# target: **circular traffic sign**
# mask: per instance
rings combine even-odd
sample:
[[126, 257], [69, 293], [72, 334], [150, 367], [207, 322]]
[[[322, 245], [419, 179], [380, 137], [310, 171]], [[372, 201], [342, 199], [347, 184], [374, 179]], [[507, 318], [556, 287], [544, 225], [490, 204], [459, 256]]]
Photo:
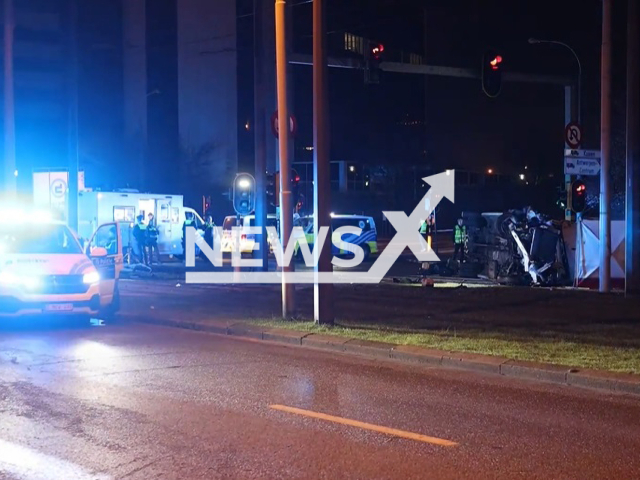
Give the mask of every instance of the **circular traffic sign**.
[[52, 196], [59, 199], [64, 198], [67, 190], [67, 185], [65, 181], [61, 179], [55, 179], [50, 186], [50, 191]]
[[580, 125], [574, 122], [571, 122], [566, 126], [565, 131], [565, 140], [568, 146], [574, 149], [579, 147], [581, 143], [582, 139], [582, 130]]
[[[278, 111], [275, 111], [271, 118], [271, 124], [272, 132], [275, 138], [279, 138], [279, 128]], [[294, 137], [297, 131], [297, 121], [294, 115], [290, 115], [289, 120], [289, 133]]]

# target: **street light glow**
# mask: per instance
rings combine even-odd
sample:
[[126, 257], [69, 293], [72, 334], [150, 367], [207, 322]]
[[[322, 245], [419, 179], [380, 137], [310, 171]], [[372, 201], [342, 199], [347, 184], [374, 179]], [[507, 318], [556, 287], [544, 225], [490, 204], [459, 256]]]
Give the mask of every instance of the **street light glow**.
[[493, 169], [489, 168], [487, 171], [488, 174], [493, 174]]

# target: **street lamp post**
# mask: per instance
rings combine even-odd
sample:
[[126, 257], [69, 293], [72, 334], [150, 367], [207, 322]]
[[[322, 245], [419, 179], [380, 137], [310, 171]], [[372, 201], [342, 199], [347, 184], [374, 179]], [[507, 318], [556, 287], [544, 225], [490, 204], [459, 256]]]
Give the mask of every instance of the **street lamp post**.
[[13, 0], [5, 0], [4, 5], [4, 89], [4, 159], [5, 167], [4, 175], [5, 189], [11, 195], [15, 195], [17, 191], [16, 178], [14, 174], [16, 170], [15, 122], [14, 91], [13, 53], [14, 37], [14, 7]]
[[572, 54], [577, 62], [578, 68], [577, 90], [578, 104], [577, 121], [581, 124], [581, 113], [582, 111], [581, 106], [582, 94], [581, 96], [582, 73], [582, 67], [581, 62], [579, 57], [573, 48], [564, 42], [552, 40], [544, 40], [533, 38], [528, 39], [528, 43], [532, 45], [539, 44], [548, 44], [559, 45], [569, 50]]
[[[286, 33], [286, 0], [275, 0], [276, 24], [276, 69], [278, 112], [278, 130], [280, 169], [280, 220], [282, 247], [286, 250], [289, 243], [293, 225], [293, 208], [291, 186], [291, 170], [288, 153], [290, 127], [287, 97], [287, 66]], [[290, 281], [293, 270], [293, 264], [282, 266], [282, 304], [283, 318], [289, 319], [295, 316], [295, 287]]]

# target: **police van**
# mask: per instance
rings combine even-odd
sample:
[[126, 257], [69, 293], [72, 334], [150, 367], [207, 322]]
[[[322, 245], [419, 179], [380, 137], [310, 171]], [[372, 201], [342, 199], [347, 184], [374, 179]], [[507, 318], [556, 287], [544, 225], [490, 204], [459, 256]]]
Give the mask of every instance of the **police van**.
[[[358, 245], [363, 249], [365, 261], [371, 256], [378, 253], [377, 232], [375, 222], [373, 218], [369, 216], [357, 215], [341, 215], [331, 214], [331, 225], [332, 231], [327, 240], [332, 239], [339, 243], [337, 239], [333, 239], [333, 232], [339, 228], [347, 226], [358, 228], [362, 230], [361, 235], [347, 234], [342, 236], [342, 242]], [[299, 223], [303, 226], [306, 240], [309, 245], [310, 250], [312, 250], [315, 239], [314, 225], [313, 216], [300, 217]], [[337, 256], [351, 254], [347, 250], [341, 249], [332, 242], [332, 255]], [[299, 245], [296, 245], [296, 255], [299, 251]]]
[[116, 222], [99, 226], [84, 246], [64, 222], [53, 220], [47, 212], [32, 212], [28, 214], [17, 210], [0, 210], [0, 319], [5, 318], [47, 314], [110, 318], [118, 311], [120, 302], [118, 282], [123, 265], [122, 242], [120, 231]]

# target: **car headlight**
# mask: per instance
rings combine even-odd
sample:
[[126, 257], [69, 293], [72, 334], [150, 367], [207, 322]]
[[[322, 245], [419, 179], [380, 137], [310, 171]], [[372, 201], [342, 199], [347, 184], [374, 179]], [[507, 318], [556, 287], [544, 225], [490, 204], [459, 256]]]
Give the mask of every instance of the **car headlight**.
[[0, 284], [7, 285], [16, 285], [20, 284], [18, 276], [10, 272], [6, 271], [2, 271], [1, 273], [0, 271]]
[[29, 289], [36, 289], [40, 287], [41, 281], [39, 277], [33, 276], [25, 276], [20, 279], [21, 281], [21, 285]]
[[95, 284], [99, 283], [100, 279], [100, 275], [97, 271], [93, 271], [83, 275], [83, 283], [86, 284]]
[[5, 271], [0, 273], [0, 284], [8, 286], [21, 286], [30, 289], [34, 289], [38, 288], [41, 284], [41, 280], [39, 276], [23, 275], [17, 275], [11, 272]]

